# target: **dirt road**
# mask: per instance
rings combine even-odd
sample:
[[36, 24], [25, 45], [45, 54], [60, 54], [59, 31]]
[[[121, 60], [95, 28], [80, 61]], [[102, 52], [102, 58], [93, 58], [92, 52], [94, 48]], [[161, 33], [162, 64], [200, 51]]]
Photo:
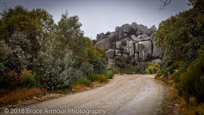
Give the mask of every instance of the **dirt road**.
[[[29, 106], [27, 112], [33, 112], [46, 113], [46, 112], [50, 114], [51, 112], [56, 114], [61, 113], [71, 114], [78, 113], [94, 114], [98, 114], [115, 115], [152, 115], [160, 113], [161, 111], [162, 98], [165, 91], [163, 85], [153, 79], [154, 75], [123, 75], [121, 76], [116, 76], [112, 81], [105, 85], [94, 89], [74, 94], [69, 95], [56, 99], [36, 104]], [[37, 107], [40, 110], [36, 111]]]

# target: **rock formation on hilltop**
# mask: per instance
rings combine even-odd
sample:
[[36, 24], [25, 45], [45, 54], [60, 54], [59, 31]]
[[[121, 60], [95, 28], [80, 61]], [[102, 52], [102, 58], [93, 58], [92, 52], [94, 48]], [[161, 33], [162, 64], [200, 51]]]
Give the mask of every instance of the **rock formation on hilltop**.
[[119, 26], [115, 28], [115, 32], [110, 32], [98, 34], [97, 33], [95, 45], [101, 47], [107, 54], [109, 58], [109, 68], [114, 68], [114, 62], [116, 57], [120, 56], [124, 57], [128, 57], [129, 56], [134, 57], [134, 61], [138, 63], [148, 61], [150, 61], [155, 64], [156, 63], [161, 63], [162, 55], [162, 49], [154, 44], [154, 38], [156, 30], [157, 30], [155, 26], [153, 26], [149, 28], [146, 26], [142, 25], [138, 25], [138, 24], [134, 22], [130, 25], [131, 24], [125, 24], [120, 27]]

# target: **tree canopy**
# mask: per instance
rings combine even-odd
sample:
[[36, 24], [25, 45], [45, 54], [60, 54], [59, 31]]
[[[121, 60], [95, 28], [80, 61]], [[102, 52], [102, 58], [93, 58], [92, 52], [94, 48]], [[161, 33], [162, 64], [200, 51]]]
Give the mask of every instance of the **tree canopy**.
[[181, 60], [186, 60], [191, 61], [195, 59], [197, 57], [198, 53], [197, 54], [198, 49], [202, 48], [204, 44], [204, 37], [203, 39], [204, 33], [204, 19], [204, 12], [203, 8], [199, 7], [200, 5], [188, 10], [180, 13], [175, 16], [173, 16], [168, 19], [167, 20], [160, 23], [158, 31], [156, 33], [156, 37], [155, 41], [156, 43], [164, 48], [169, 59], [170, 57], [171, 61]]
[[[29, 10], [24, 8], [20, 6], [16, 6], [18, 7], [8, 9], [1, 13], [0, 24], [0, 54], [0, 72], [1, 76], [0, 81], [1, 87], [8, 87], [12, 88], [17, 87], [21, 80], [22, 72], [27, 70], [32, 71], [33, 76], [29, 74], [31, 77], [36, 76], [35, 78], [41, 86], [51, 90], [56, 89], [68, 88], [72, 87], [74, 82], [78, 79], [82, 77], [87, 77], [91, 74], [96, 73], [104, 73], [106, 68], [107, 62], [107, 57], [105, 52], [99, 48], [95, 46], [89, 38], [84, 36], [81, 27], [78, 16], [68, 16], [68, 13], [66, 12], [62, 15], [61, 19], [56, 25], [54, 22], [51, 15], [46, 11], [42, 9], [37, 9]], [[26, 86], [30, 86], [27, 83]], [[33, 78], [30, 80], [33, 81]], [[32, 85], [35, 83], [31, 83]]]

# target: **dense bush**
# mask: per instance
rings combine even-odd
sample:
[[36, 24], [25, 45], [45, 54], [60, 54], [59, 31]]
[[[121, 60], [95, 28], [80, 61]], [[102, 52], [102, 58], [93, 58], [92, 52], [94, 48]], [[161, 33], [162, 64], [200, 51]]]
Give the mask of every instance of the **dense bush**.
[[180, 78], [181, 72], [177, 72], [173, 74], [173, 79], [175, 83], [176, 83], [180, 82]]
[[198, 102], [203, 102], [204, 100], [204, 73], [204, 44], [203, 46], [204, 40], [204, 30], [203, 32], [204, 26], [204, 20], [203, 22], [204, 17], [203, 12], [204, 14], [204, 6], [203, 8], [204, 0], [188, 0], [193, 7], [190, 9], [180, 13], [175, 16], [173, 16], [166, 20], [160, 23], [159, 28], [155, 36], [155, 43], [160, 46], [165, 50], [165, 54], [163, 58], [163, 62], [162, 73], [167, 78], [169, 74], [173, 74], [173, 80], [177, 83], [176, 86], [179, 92], [179, 94], [183, 96], [187, 103], [191, 102], [189, 96], [195, 96]]
[[202, 49], [204, 40], [203, 38], [204, 34], [204, 31], [202, 31], [204, 27], [204, 21], [202, 20], [204, 17], [203, 12], [204, 8], [202, 7], [203, 5], [203, 0], [189, 0], [189, 1], [193, 6], [194, 7], [190, 9], [183, 12], [181, 12], [175, 16], [173, 16], [166, 20], [160, 23], [158, 31], [156, 32], [155, 39], [155, 44], [161, 46], [165, 51], [165, 56], [162, 58], [165, 59], [164, 63], [168, 69], [168, 71], [172, 74], [174, 69], [178, 66], [180, 62], [191, 62], [195, 60], [197, 58], [199, 49]]
[[109, 79], [112, 79], [114, 77], [114, 73], [110, 70], [105, 72], [105, 76]]
[[101, 74], [93, 74], [89, 76], [89, 78], [92, 82], [93, 81], [106, 82], [108, 80], [106, 76]]
[[137, 65], [138, 69], [138, 73], [145, 73], [146, 68], [148, 67], [148, 63], [146, 62], [142, 62]]
[[114, 69], [110, 71], [114, 72], [112, 73], [115, 74], [119, 74], [119, 71], [116, 69]]
[[204, 51], [202, 51], [199, 56], [198, 59], [197, 59], [187, 68], [186, 73], [185, 71], [182, 75], [181, 73], [181, 82], [179, 83], [180, 87], [180, 90], [182, 90], [183, 94], [188, 93], [186, 94], [192, 95], [196, 97], [198, 102], [200, 102], [204, 101], [204, 89], [203, 91], [204, 87]]
[[105, 52], [101, 48], [95, 47], [91, 40], [88, 38], [83, 36], [83, 31], [79, 28], [82, 26], [79, 20], [78, 16], [68, 16], [68, 14], [66, 11], [65, 14], [62, 14], [62, 17], [58, 24], [56, 28], [56, 39], [60, 41], [60, 45], [64, 47], [63, 49], [67, 49], [71, 51], [72, 51], [72, 59], [75, 61], [76, 65], [76, 66], [74, 67], [79, 68], [83, 71], [85, 77], [93, 73], [96, 74], [104, 74], [106, 69], [107, 63], [108, 58]]
[[[29, 64], [32, 64], [32, 61], [36, 58], [41, 45], [43, 44], [43, 42], [47, 40], [47, 38], [53, 30], [54, 25], [54, 21], [49, 13], [44, 10], [39, 8], [31, 10], [26, 9], [21, 6], [17, 6], [14, 8], [10, 8], [5, 10], [1, 13], [0, 24], [1, 24], [0, 29], [0, 39], [5, 41], [12, 49], [21, 48], [23, 52], [27, 52], [26, 53], [31, 55], [30, 59], [31, 63]], [[31, 65], [30, 69], [32, 69], [32, 65]], [[17, 35], [16, 34], [15, 36], [16, 32], [18, 32]], [[19, 47], [14, 47], [16, 46], [18, 46]]]
[[80, 69], [83, 73], [83, 76], [91, 76], [89, 75], [93, 74], [93, 65], [87, 62], [86, 62], [82, 64], [80, 68]]
[[155, 78], [158, 78], [162, 76], [162, 72], [160, 71], [156, 73]]
[[[50, 37], [50, 41], [44, 43], [47, 43], [41, 47], [39, 55], [36, 61], [35, 68], [36, 74], [39, 79], [40, 79], [41, 83], [41, 85], [51, 90], [56, 89], [72, 88], [73, 87], [73, 83], [83, 76], [88, 76], [94, 73], [104, 73], [107, 63], [107, 59], [105, 59], [105, 53], [101, 49], [97, 49], [90, 40], [89, 38], [85, 38], [83, 37], [83, 33], [80, 29], [81, 25], [78, 21], [79, 20], [77, 16], [72, 17], [68, 17], [67, 13], [63, 14], [61, 19], [57, 26], [55, 35], [56, 33], [56, 39], [54, 35]], [[72, 33], [74, 32], [75, 34]]]
[[[24, 49], [20, 48], [26, 45], [30, 45], [28, 40], [26, 40], [26, 36], [22, 33], [18, 32], [15, 32], [11, 37], [9, 40], [9, 44], [5, 44], [7, 43], [3, 40], [0, 41], [0, 49], [1, 47], [0, 54], [1, 52], [0, 59], [0, 75], [1, 73], [0, 83], [2, 88], [14, 88], [17, 86], [14, 86], [14, 82], [17, 82], [17, 80], [16, 77], [20, 75], [22, 70], [27, 68], [28, 66], [29, 68], [30, 63], [29, 58], [30, 60], [30, 55], [22, 50]], [[13, 81], [13, 79], [16, 79], [16, 80]], [[11, 74], [12, 73], [13, 73], [12, 75]], [[15, 75], [13, 74], [15, 73]], [[10, 72], [10, 75], [9, 74]]]
[[79, 78], [82, 77], [83, 73], [78, 69], [74, 68], [74, 62], [71, 57], [71, 53], [72, 52], [68, 51], [65, 53], [61, 51], [62, 52], [59, 52], [60, 48], [57, 44], [57, 42], [52, 42], [54, 43], [50, 43], [50, 45], [45, 46], [45, 48], [41, 50], [38, 58], [36, 61], [35, 66], [35, 70], [37, 78], [40, 80], [42, 86], [48, 89], [52, 90], [66, 88], [70, 88], [72, 87], [74, 82]]
[[160, 66], [157, 64], [149, 64], [145, 71], [146, 73], [150, 73], [151, 74], [160, 72]]
[[129, 56], [130, 57], [117, 56], [115, 59], [115, 68], [121, 72], [119, 73], [126, 73], [131, 74], [137, 72], [137, 70], [135, 68], [136, 65], [134, 60], [133, 57]]
[[134, 68], [131, 64], [124, 63], [123, 62], [124, 68], [120, 70], [121, 73], [132, 74], [134, 73]]
[[[0, 80], [1, 88], [10, 88], [14, 89], [17, 88], [15, 84], [19, 79], [17, 80], [14, 76], [20, 76], [22, 70], [26, 70], [27, 69], [32, 70], [33, 68], [33, 60], [37, 57], [38, 51], [41, 45], [46, 38], [49, 34], [49, 33], [52, 29], [53, 25], [53, 21], [51, 16], [44, 10], [40, 9], [35, 9], [31, 11], [27, 10], [20, 6], [17, 6], [17, 7], [4, 10], [0, 15], [0, 45], [1, 49], [0, 54], [0, 72], [1, 76]], [[14, 80], [11, 79], [16, 79], [13, 83]], [[12, 76], [14, 77], [9, 77]]]
[[109, 70], [105, 72], [106, 77], [110, 79], [112, 79], [114, 76], [114, 74], [119, 74], [119, 72], [115, 69], [113, 70]]
[[176, 71], [173, 75], [173, 78], [174, 82], [178, 83], [179, 81], [180, 83], [180, 78], [181, 74], [185, 72], [189, 65], [190, 65], [189, 62], [184, 62], [186, 63], [182, 62], [182, 64], [180, 64], [177, 68], [177, 73]]
[[168, 70], [169, 69], [165, 66], [161, 68], [161, 72], [163, 76], [167, 78], [169, 74]]
[[[101, 48], [95, 47], [91, 40], [83, 35], [83, 31], [81, 29], [81, 24], [79, 20], [78, 16], [68, 16], [68, 13], [62, 14], [61, 20], [55, 25], [52, 17], [49, 13], [42, 9], [38, 9], [28, 10], [18, 5], [17, 7], [4, 10], [0, 15], [0, 73], [0, 84], [1, 88], [9, 88], [14, 89], [18, 87], [18, 83], [22, 87], [31, 87], [35, 86], [34, 83], [35, 80], [39, 81], [40, 85], [45, 88], [51, 90], [67, 88], [72, 88], [74, 82], [83, 76], [89, 77], [92, 74], [104, 74], [106, 69], [107, 63], [108, 58], [106, 54]], [[33, 73], [35, 73], [35, 79], [31, 73], [21, 75], [21, 70], [32, 70]]]
[[99, 58], [94, 62], [93, 66], [94, 64], [94, 74], [104, 74], [106, 69], [107, 64], [107, 60], [104, 58]]
[[78, 79], [74, 84], [74, 86], [81, 84], [88, 86], [89, 86], [91, 81], [86, 77], [82, 77]]
[[35, 75], [32, 74], [32, 71], [27, 71], [29, 70], [25, 71], [22, 71], [19, 81], [19, 86], [23, 88], [29, 88], [36, 87], [38, 84], [37, 79], [36, 81]]
[[175, 62], [168, 67], [168, 72], [170, 72], [170, 74], [174, 73], [176, 69], [177, 69], [183, 65], [185, 63], [182, 61], [177, 61]]
[[130, 56], [126, 57], [121, 56], [117, 56], [115, 59], [115, 67], [118, 71], [119, 70], [120, 73], [125, 73], [129, 74], [138, 73], [146, 73], [145, 71], [148, 66], [148, 62], [142, 62], [139, 63], [135, 61], [134, 62], [134, 58]]
[[204, 17], [203, 12], [200, 8], [196, 7], [192, 8], [192, 9], [182, 12], [175, 16], [173, 16], [166, 20], [161, 23], [160, 23], [158, 31], [156, 32], [155, 41], [156, 43], [164, 48], [166, 52], [166, 55], [169, 56], [172, 62], [183, 60], [186, 61], [192, 61], [196, 59], [198, 49], [200, 49], [204, 40], [203, 38], [204, 32], [202, 31], [204, 27], [204, 21], [202, 20]]
[[[6, 88], [16, 89], [18, 86], [18, 84], [20, 77], [21, 76], [14, 71], [10, 71], [6, 77], [4, 77], [3, 82], [4, 80], [6, 84], [4, 85], [9, 87]], [[3, 86], [2, 88], [4, 88]]]

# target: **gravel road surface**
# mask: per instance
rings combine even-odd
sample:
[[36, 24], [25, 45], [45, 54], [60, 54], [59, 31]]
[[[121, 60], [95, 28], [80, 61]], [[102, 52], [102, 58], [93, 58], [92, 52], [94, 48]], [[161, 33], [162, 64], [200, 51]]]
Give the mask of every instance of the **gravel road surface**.
[[161, 106], [163, 98], [163, 94], [165, 93], [165, 87], [160, 83], [154, 80], [154, 75], [119, 75], [115, 76], [113, 80], [103, 86], [99, 87], [89, 90], [69, 95], [55, 99], [31, 105], [24, 109], [27, 114], [35, 112], [39, 114], [41, 113], [46, 114], [59, 114], [61, 113], [73, 115], [83, 115], [87, 114], [108, 115], [155, 115], [161, 113], [162, 109]]

